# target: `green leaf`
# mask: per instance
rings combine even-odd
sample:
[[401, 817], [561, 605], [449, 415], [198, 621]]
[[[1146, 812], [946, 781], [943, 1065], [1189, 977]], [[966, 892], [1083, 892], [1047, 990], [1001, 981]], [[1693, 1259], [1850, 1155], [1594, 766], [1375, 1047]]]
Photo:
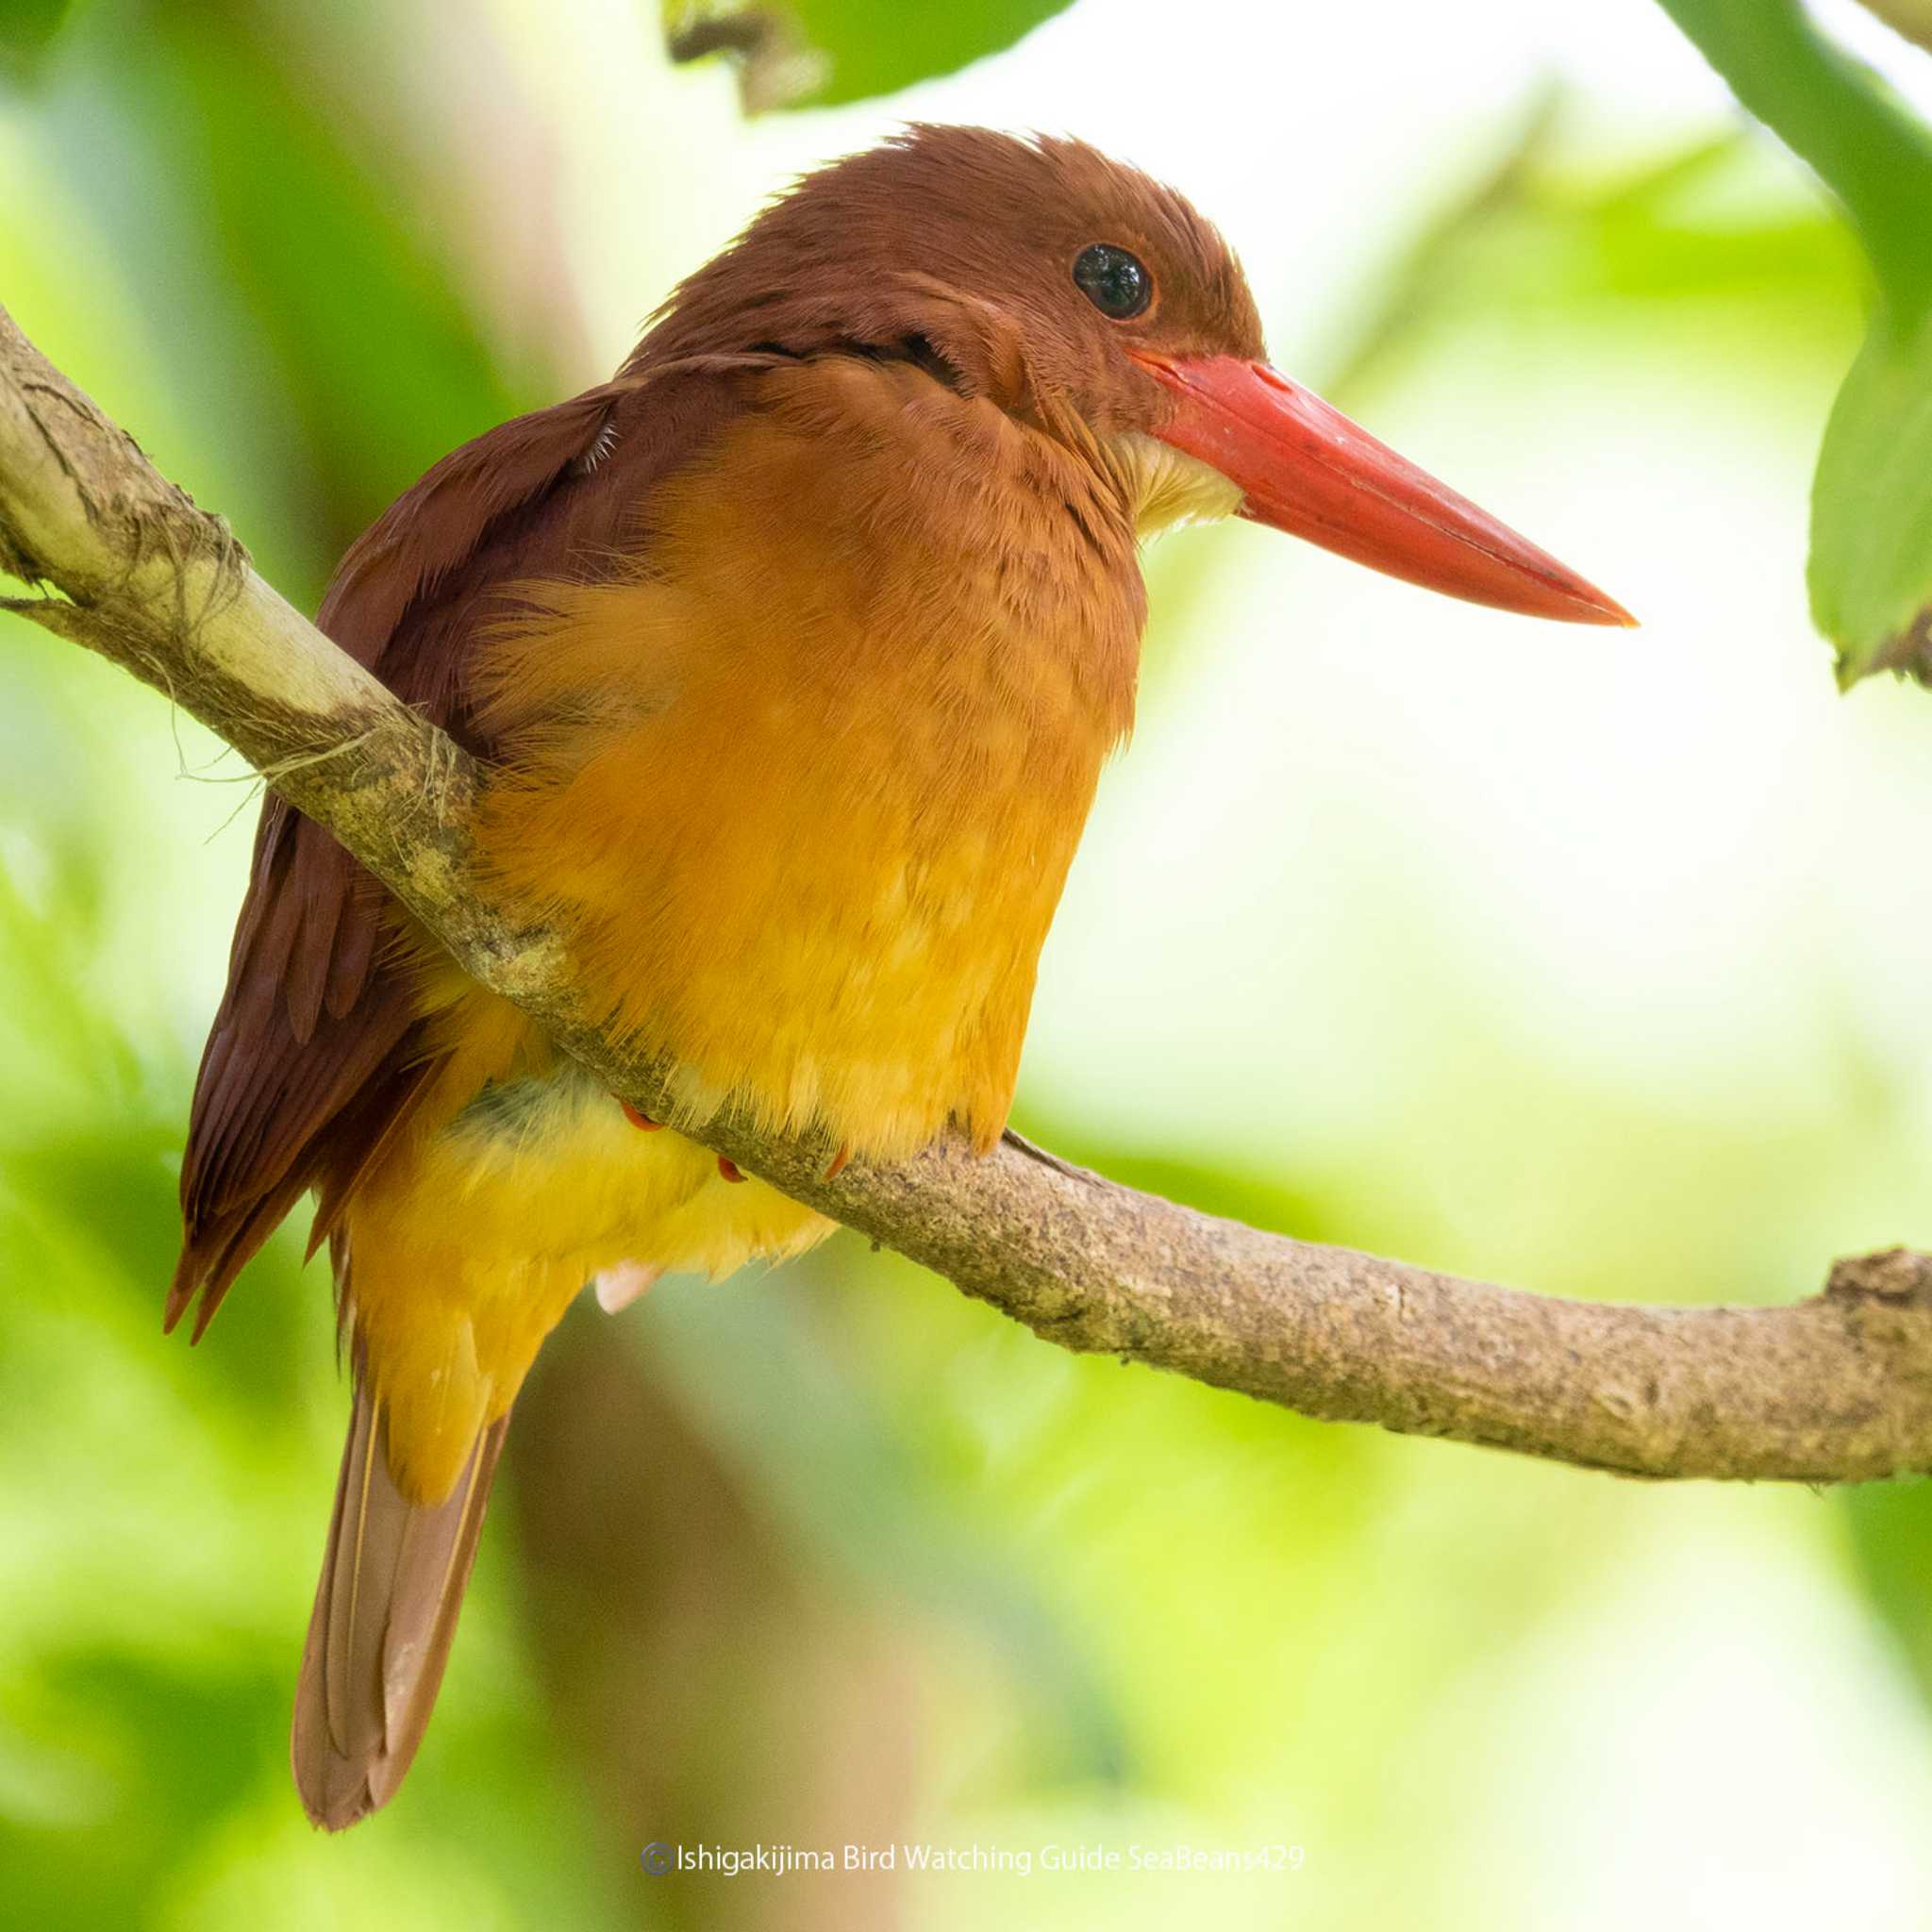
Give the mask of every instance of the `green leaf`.
[[741, 6], [716, 0], [668, 0], [666, 34], [674, 60], [687, 60], [724, 51], [740, 59], [745, 110], [845, 103], [899, 91], [916, 82], [947, 74], [1012, 44], [1042, 21], [1064, 9], [1071, 0], [951, 0], [951, 4], [881, 8], [872, 0], [774, 0], [774, 4]]
[[825, 84], [814, 98], [817, 104], [845, 102], [897, 91], [919, 80], [954, 72], [974, 60], [1012, 45], [1041, 22], [1063, 9], [1070, 0], [953, 0], [953, 4], [880, 8], [871, 0], [790, 0], [808, 45], [824, 54], [829, 65]]
[[1814, 622], [1837, 648], [1841, 688], [1880, 669], [1912, 670], [1924, 679], [1928, 612], [1932, 612], [1932, 318], [1905, 329], [1881, 309], [1839, 394], [1826, 427], [1814, 483], [1808, 579]]

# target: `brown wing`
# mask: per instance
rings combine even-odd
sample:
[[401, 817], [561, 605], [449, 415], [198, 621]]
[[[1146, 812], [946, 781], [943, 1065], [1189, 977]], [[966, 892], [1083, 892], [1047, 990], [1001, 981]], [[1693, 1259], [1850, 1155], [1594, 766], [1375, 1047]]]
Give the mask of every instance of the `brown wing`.
[[[322, 829], [271, 796], [258, 828], [251, 879], [233, 941], [227, 986], [199, 1068], [181, 1182], [185, 1240], [165, 1312], [171, 1329], [198, 1291], [202, 1297], [192, 1335], [198, 1340], [237, 1273], [306, 1191], [325, 1177], [353, 1176], [406, 1112], [429, 1069], [410, 1044], [415, 1023], [409, 982], [386, 958], [383, 890]], [[730, 378], [696, 373], [651, 384], [648, 418], [643, 386], [633, 377], [503, 425], [446, 457], [396, 502], [346, 553], [319, 611], [318, 625], [404, 698], [483, 755], [466, 693], [470, 642], [511, 585], [535, 579], [583, 579], [609, 572], [635, 544], [650, 486], [685, 458], [733, 406]]]

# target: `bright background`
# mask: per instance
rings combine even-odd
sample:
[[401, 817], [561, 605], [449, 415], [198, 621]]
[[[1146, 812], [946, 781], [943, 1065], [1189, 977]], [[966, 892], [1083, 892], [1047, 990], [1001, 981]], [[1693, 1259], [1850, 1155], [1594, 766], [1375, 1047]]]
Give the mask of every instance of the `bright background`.
[[[1841, 700], [1804, 614], [1805, 496], [1820, 423], [1860, 329], [1861, 267], [1819, 192], [1728, 100], [1648, 0], [1260, 8], [1246, 0], [1082, 0], [1006, 54], [887, 99], [745, 121], [724, 68], [670, 69], [641, 0], [234, 0], [180, 8], [92, 0], [29, 78], [0, 89], [0, 291], [25, 327], [309, 607], [352, 533], [446, 447], [608, 372], [649, 308], [791, 175], [914, 116], [1074, 131], [1175, 181], [1225, 227], [1250, 267], [1277, 359], [1637, 608], [1640, 633], [1555, 629], [1441, 602], [1245, 526], [1176, 536], [1147, 559], [1154, 607], [1138, 741], [1108, 778], [1042, 972], [1019, 1122], [1072, 1156], [1224, 1213], [1554, 1292], [1656, 1300], [1780, 1300], [1815, 1291], [1832, 1256], [1932, 1234], [1932, 900], [1924, 890], [1932, 721], [1924, 693], [1876, 682]], [[254, 800], [237, 760], [117, 671], [0, 618], [0, 1918], [34, 1927], [1473, 1926], [1923, 1925], [1932, 1895], [1932, 1509], [1920, 1484], [1857, 1492], [1640, 1487], [1467, 1449], [1313, 1424], [1159, 1375], [1068, 1357], [854, 1239], [778, 1275], [665, 1285], [614, 1324], [587, 1303], [550, 1347], [525, 1398], [443, 1706], [401, 1801], [342, 1840], [311, 1835], [286, 1778], [285, 1724], [342, 1427], [325, 1277], [284, 1234], [194, 1354], [158, 1332], [187, 1100], [244, 874]], [[1298, 1874], [698, 1880], [643, 1876], [642, 1842], [1304, 1846]], [[1845, 6], [1824, 16], [1923, 98], [1932, 63]]]

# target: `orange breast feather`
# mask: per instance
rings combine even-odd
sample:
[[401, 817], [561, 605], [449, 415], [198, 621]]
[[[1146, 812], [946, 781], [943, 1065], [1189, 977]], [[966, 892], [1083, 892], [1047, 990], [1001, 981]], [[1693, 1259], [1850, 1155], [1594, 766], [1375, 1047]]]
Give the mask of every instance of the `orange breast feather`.
[[[1039, 956], [1106, 754], [1129, 726], [1141, 608], [1130, 527], [1081, 465], [997, 410], [894, 367], [836, 360], [787, 370], [708, 457], [657, 493], [636, 571], [615, 584], [530, 589], [531, 615], [484, 652], [485, 710], [505, 753], [482, 835], [489, 861], [534, 909], [561, 924], [621, 1026], [675, 1061], [683, 1102], [700, 1111], [740, 1093], [775, 1125], [820, 1125], [861, 1154], [903, 1156], [937, 1136], [951, 1116], [984, 1148], [997, 1139], [1009, 1107]], [[453, 1482], [477, 1429], [508, 1408], [540, 1342], [586, 1279], [622, 1264], [724, 1273], [753, 1256], [795, 1253], [827, 1224], [760, 1184], [725, 1186], [705, 1151], [673, 1132], [641, 1135], [518, 1015], [444, 965], [425, 967], [440, 1068], [432, 1089], [344, 1212], [358, 1336], [386, 1409], [399, 1480], [428, 1496]]]
[[504, 738], [512, 776], [494, 791], [484, 844], [508, 882], [576, 934], [583, 967], [623, 1026], [680, 1063], [686, 1102], [701, 1110], [740, 1091], [787, 1128], [820, 1122], [857, 1149], [889, 1156], [911, 1152], [955, 1114], [981, 1147], [997, 1138], [1010, 1101], [1036, 964], [1106, 754], [1129, 726], [1141, 608], [1130, 527], [1081, 464], [987, 403], [963, 400], [912, 371], [839, 358], [768, 377], [763, 403], [653, 504], [647, 561], [630, 582], [552, 595], [540, 625], [499, 641], [484, 666], [490, 723]]

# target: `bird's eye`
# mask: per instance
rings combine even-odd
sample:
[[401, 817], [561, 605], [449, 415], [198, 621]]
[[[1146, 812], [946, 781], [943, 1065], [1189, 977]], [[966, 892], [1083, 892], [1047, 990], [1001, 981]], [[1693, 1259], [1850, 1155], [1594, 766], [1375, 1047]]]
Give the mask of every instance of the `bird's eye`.
[[1112, 244], [1095, 243], [1083, 250], [1073, 264], [1073, 278], [1084, 294], [1104, 315], [1115, 320], [1128, 320], [1144, 312], [1153, 297], [1153, 278], [1146, 267], [1130, 252]]

